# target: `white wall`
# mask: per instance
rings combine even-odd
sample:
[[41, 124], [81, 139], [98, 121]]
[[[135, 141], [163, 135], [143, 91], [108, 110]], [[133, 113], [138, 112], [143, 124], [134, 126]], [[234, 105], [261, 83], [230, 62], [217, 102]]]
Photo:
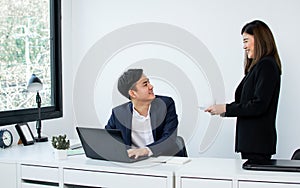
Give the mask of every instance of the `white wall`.
[[[219, 102], [229, 102], [233, 100], [235, 88], [243, 76], [243, 52], [240, 31], [244, 24], [255, 19], [261, 19], [269, 25], [274, 34], [282, 61], [283, 73], [280, 99], [277, 122], [278, 137], [277, 158], [290, 158], [293, 151], [300, 146], [299, 134], [300, 130], [297, 119], [298, 112], [300, 87], [297, 81], [299, 66], [296, 56], [298, 52], [300, 26], [296, 21], [300, 16], [300, 1], [296, 0], [281, 1], [277, 0], [260, 0], [246, 1], [234, 0], [224, 1], [212, 0], [208, 1], [200, 0], [153, 0], [149, 1], [131, 0], [124, 1], [118, 0], [63, 0], [63, 45], [64, 49], [63, 56], [64, 118], [44, 122], [43, 133], [49, 135], [65, 132], [72, 137], [76, 137], [74, 126], [91, 126], [100, 127], [104, 126], [108, 118], [112, 107], [125, 100], [116, 92], [115, 85], [116, 80], [123, 70], [130, 66], [143, 67], [154, 85], [156, 94], [167, 94], [173, 97], [175, 101], [180, 121], [179, 133], [185, 137], [187, 143], [190, 156], [239, 157], [234, 151], [235, 118], [222, 119], [217, 117], [213, 117], [197, 109], [197, 105], [207, 105], [215, 100]], [[184, 84], [179, 83], [184, 79]]]

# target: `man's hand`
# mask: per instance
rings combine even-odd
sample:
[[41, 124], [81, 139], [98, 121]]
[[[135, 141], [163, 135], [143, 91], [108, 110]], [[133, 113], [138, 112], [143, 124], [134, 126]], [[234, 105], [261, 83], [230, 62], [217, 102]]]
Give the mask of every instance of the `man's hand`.
[[130, 158], [134, 158], [136, 159], [141, 156], [148, 156], [149, 154], [149, 149], [145, 148], [138, 148], [136, 149], [129, 149], [127, 150], [128, 154], [128, 155]]

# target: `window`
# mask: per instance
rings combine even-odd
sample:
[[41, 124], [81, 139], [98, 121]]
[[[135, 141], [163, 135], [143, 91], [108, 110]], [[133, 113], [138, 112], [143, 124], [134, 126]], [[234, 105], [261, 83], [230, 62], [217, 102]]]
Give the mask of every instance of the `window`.
[[61, 30], [61, 0], [1, 0], [0, 25], [0, 125], [8, 125], [16, 123], [35, 121], [38, 117], [36, 98], [36, 93], [27, 92], [27, 83], [31, 75], [34, 74], [43, 82], [43, 89], [39, 92], [42, 100], [42, 106], [41, 113], [42, 119], [49, 119], [62, 117], [62, 83]]

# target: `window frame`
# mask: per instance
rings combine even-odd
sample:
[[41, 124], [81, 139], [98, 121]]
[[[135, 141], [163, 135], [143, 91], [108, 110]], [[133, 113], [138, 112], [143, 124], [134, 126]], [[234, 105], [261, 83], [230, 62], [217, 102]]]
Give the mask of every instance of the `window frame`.
[[[62, 93], [62, 46], [61, 37], [62, 33], [61, 26], [61, 0], [50, 0], [50, 41], [51, 75], [52, 79], [51, 83], [53, 102], [53, 106], [41, 107], [41, 120], [59, 118], [63, 116]], [[7, 111], [0, 111], [0, 126], [4, 126], [6, 125], [36, 121], [38, 118], [38, 108], [28, 108], [26, 109], [15, 110]]]

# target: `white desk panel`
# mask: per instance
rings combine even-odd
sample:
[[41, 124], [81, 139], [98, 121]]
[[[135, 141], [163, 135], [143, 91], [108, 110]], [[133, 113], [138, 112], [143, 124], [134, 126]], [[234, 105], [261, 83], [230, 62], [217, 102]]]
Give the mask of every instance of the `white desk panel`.
[[269, 188], [298, 187], [300, 186], [300, 173], [294, 172], [282, 172], [260, 171], [256, 171], [246, 170], [242, 169], [242, 165], [245, 160], [237, 159], [206, 158], [193, 158], [191, 162], [187, 164], [180, 169], [176, 171], [176, 187], [181, 188], [188, 188], [198, 186], [202, 186], [217, 188], [231, 187], [232, 188]]
[[[17, 187], [17, 182], [16, 184], [17, 176], [16, 172], [17, 166], [15, 163], [8, 162], [10, 163], [3, 162], [2, 163], [0, 159], [0, 181], [1, 185], [0, 187], [15, 188]], [[2, 152], [1, 150], [0, 152]]]
[[44, 143], [36, 143], [30, 146], [23, 146], [21, 145], [8, 148], [0, 152], [0, 165], [1, 169], [5, 168], [7, 173], [1, 173], [1, 180], [9, 187], [38, 187], [39, 185], [45, 187], [77, 187], [74, 185], [105, 187], [150, 187], [185, 188], [196, 187], [227, 188], [267, 188], [300, 187], [300, 173], [292, 172], [251, 171], [242, 169], [243, 160], [237, 159], [205, 158], [191, 158], [191, 161], [183, 165], [162, 163], [155, 163], [150, 159], [130, 164], [88, 159], [84, 154], [80, 155], [68, 156], [67, 160], [55, 160], [53, 150], [50, 142]]
[[238, 183], [239, 187], [240, 188], [300, 188], [300, 184], [288, 183], [282, 183], [266, 182], [246, 182], [242, 181]]
[[122, 173], [97, 171], [92, 171], [88, 170], [88, 171], [69, 169], [64, 169], [64, 184], [69, 185], [97, 186], [98, 187], [117, 187], [115, 188], [123, 187], [138, 188], [142, 187], [144, 188], [163, 187], [167, 187], [171, 188], [174, 187], [171, 181], [167, 181], [169, 177], [172, 180], [172, 177], [164, 176], [155, 176], [147, 175], [146, 169], [144, 174], [138, 174], [140, 175], [128, 173], [126, 174]]
[[22, 164], [21, 167], [21, 179], [24, 180], [44, 181], [48, 182], [59, 183], [59, 171], [58, 167], [53, 167], [30, 165]]
[[181, 178], [181, 185], [179, 186], [186, 188], [202, 187], [205, 188], [232, 188], [232, 181], [230, 180], [212, 179], [196, 178]]

